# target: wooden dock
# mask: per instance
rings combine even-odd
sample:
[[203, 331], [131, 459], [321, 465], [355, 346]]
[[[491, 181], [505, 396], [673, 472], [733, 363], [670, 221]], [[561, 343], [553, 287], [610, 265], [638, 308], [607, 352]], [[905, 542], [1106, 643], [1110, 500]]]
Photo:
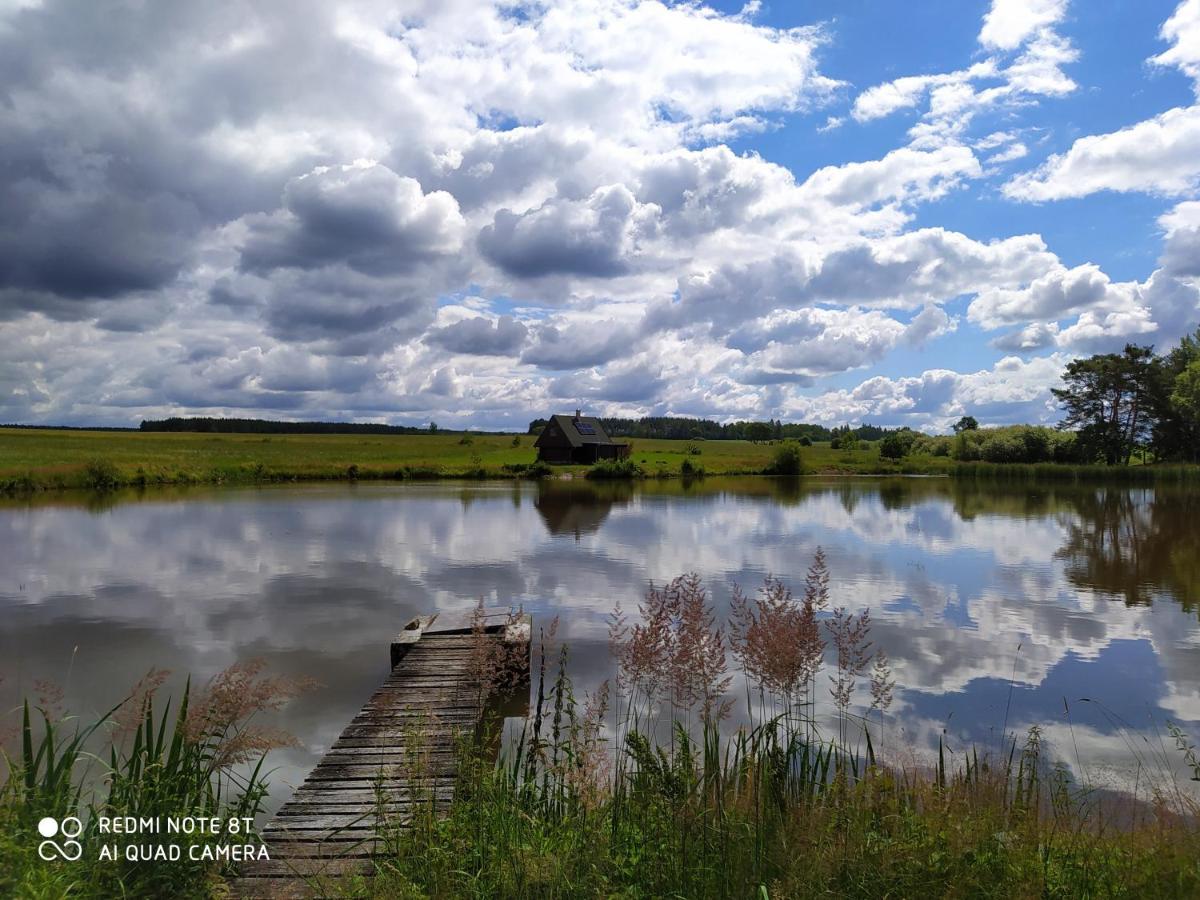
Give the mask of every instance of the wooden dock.
[[483, 717], [486, 671], [500, 661], [519, 680], [528, 680], [530, 618], [501, 607], [460, 613], [444, 613], [412, 620], [391, 644], [391, 674], [365, 704], [300, 787], [261, 832], [271, 859], [246, 864], [231, 886], [235, 897], [318, 897], [338, 894], [341, 880], [353, 876], [370, 877], [385, 828], [402, 828], [410, 819], [416, 802], [443, 812], [452, 800], [456, 774], [457, 749], [464, 736], [474, 734]]

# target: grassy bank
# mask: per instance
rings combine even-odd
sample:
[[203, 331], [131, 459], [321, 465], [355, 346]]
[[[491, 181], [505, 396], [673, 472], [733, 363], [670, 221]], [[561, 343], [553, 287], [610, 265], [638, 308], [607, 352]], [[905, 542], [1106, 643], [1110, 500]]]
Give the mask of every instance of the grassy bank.
[[[758, 596], [735, 595], [730, 631], [718, 628], [698, 577], [686, 576], [648, 594], [634, 622], [616, 616], [610, 638], [620, 668], [615, 693], [606, 684], [592, 696], [578, 698], [565, 671], [566, 649], [560, 650], [557, 676], [543, 640], [534, 708], [521, 742], [496, 767], [483, 757], [468, 757], [449, 815], [439, 818], [422, 805], [412, 821], [388, 829], [374, 885], [359, 884], [358, 895], [390, 897], [714, 897], [795, 898], [842, 897], [1193, 897], [1200, 891], [1200, 809], [1169, 770], [1146, 768], [1140, 797], [1100, 796], [1044, 751], [1039, 728], [1008, 737], [993, 755], [974, 749], [952, 760], [943, 745], [929, 766], [891, 764], [874, 750], [875, 716], [890, 705], [892, 688], [885, 655], [871, 649], [869, 615], [827, 609], [829, 574], [819, 553], [800, 597], [770, 578]], [[736, 731], [719, 724], [731, 710], [726, 647], [746, 677], [748, 686]], [[838, 724], [832, 734], [819, 729], [817, 706], [829, 700], [824, 672], [825, 642]], [[1166, 739], [1197, 778], [1200, 764], [1187, 738], [1173, 728]], [[854, 704], [855, 678], [869, 680], [870, 707]]]
[[1200, 890], [1200, 836], [1167, 812], [1118, 829], [1110, 826], [1107, 813], [1060, 779], [1038, 754], [1036, 735], [1015, 749], [1014, 759], [986, 761], [943, 775], [906, 770], [790, 740], [782, 727], [744, 733], [732, 749], [724, 750], [711, 727], [694, 740], [682, 729], [671, 742], [651, 743], [641, 734], [630, 734], [621, 752], [616, 780], [595, 788], [569, 739], [546, 747], [561, 758], [548, 778], [526, 778], [509, 768], [481, 770], [460, 784], [459, 797], [444, 820], [419, 814], [413, 828], [395, 829], [373, 886], [363, 885], [358, 896], [507, 898], [640, 897], [715, 898], [1046, 897], [1195, 897]]
[[[532, 435], [462, 434], [398, 435], [278, 435], [70, 431], [0, 428], [0, 493], [66, 489], [102, 490], [135, 486], [338, 480], [538, 477], [589, 474], [589, 466], [537, 466]], [[882, 475], [944, 475], [983, 480], [1109, 480], [1133, 483], [1200, 481], [1200, 466], [1143, 466], [1115, 467], [1060, 464], [957, 463], [948, 456], [915, 453], [898, 460], [881, 458], [878, 443], [862, 442], [853, 450], [835, 449], [825, 442], [809, 446], [741, 441], [686, 441], [634, 439], [629, 464], [597, 469], [592, 476], [615, 478], [695, 477], [701, 475], [797, 474], [795, 470], [781, 471], [778, 465], [781, 448], [799, 449], [799, 469], [806, 474]]]
[[[408, 479], [480, 477], [507, 478], [546, 474], [531, 467], [537, 457], [532, 436], [439, 434], [423, 435], [265, 435], [66, 431], [29, 429], [0, 429], [0, 490], [9, 492], [71, 488], [102, 489], [125, 486], [207, 483], [244, 483], [299, 480]], [[631, 459], [647, 477], [695, 474], [760, 474], [771, 465], [776, 445], [743, 441], [682, 441], [634, 439]], [[877, 448], [868, 444], [850, 453], [821, 445], [803, 448], [804, 469], [809, 472], [875, 474], [946, 474], [953, 466], [946, 457], [912, 457], [898, 463], [880, 459]], [[587, 466], [554, 466], [553, 474], [585, 475]]]

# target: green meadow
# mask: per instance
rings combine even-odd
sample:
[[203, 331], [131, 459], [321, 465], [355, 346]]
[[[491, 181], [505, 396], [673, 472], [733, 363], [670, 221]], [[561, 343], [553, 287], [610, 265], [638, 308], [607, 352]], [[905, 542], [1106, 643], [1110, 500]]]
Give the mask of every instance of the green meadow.
[[[797, 445], [780, 441], [631, 439], [630, 464], [592, 472], [588, 466], [537, 466], [534, 435], [460, 432], [410, 435], [256, 434], [106, 431], [0, 428], [0, 494], [61, 489], [108, 489], [138, 486], [340, 480], [419, 480], [447, 478], [633, 477], [658, 478], [773, 474], [780, 451]], [[880, 455], [881, 442], [859, 441], [854, 449], [832, 448], [828, 442], [799, 447], [801, 473], [820, 475], [939, 475], [992, 480], [1112, 480], [1122, 482], [1195, 482], [1200, 468], [1193, 465], [1084, 465], [1072, 463], [966, 462], [918, 449], [895, 461]]]
[[[536, 459], [533, 435], [443, 433], [423, 435], [288, 435], [80, 431], [0, 428], [0, 489], [12, 491], [69, 488], [106, 488], [135, 485], [307, 480], [522, 476]], [[763, 473], [779, 447], [769, 442], [632, 439], [632, 459], [646, 476], [680, 475], [685, 463], [707, 475]], [[877, 446], [863, 441], [855, 451], [832, 450], [827, 443], [802, 448], [804, 469], [814, 473], [881, 473], [945, 474], [955, 466], [948, 457], [910, 456], [897, 463], [880, 458]], [[587, 466], [554, 466], [551, 474], [585, 475]]]

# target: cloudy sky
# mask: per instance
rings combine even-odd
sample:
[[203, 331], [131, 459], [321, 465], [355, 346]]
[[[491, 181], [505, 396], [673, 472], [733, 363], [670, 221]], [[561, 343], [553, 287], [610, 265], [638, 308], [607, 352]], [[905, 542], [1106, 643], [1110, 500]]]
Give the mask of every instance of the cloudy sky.
[[594, 413], [905, 424], [937, 430], [967, 412], [986, 422], [1055, 420], [1050, 391], [1067, 359], [1136, 342], [1168, 348], [1200, 318], [1200, 0], [964, 0], [960, 2], [859, 0], [693, 4], [613, 0], [335, 2], [318, 0], [176, 2], [0, 0], [0, 421], [122, 425], [176, 413], [507, 427], [580, 404]]

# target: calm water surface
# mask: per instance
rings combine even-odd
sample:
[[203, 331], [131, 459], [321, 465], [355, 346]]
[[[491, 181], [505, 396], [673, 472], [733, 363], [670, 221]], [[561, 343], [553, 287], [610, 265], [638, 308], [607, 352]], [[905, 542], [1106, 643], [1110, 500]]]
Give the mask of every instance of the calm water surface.
[[700, 572], [723, 614], [733, 583], [754, 589], [770, 573], [799, 585], [818, 544], [828, 553], [835, 605], [872, 609], [873, 639], [892, 656], [897, 698], [883, 725], [893, 753], [927, 750], [944, 731], [952, 746], [997, 745], [1006, 714], [1009, 731], [1040, 723], [1054, 751], [1094, 780], [1122, 781], [1149, 761], [1167, 721], [1181, 722], [1200, 738], [1200, 492], [1096, 487], [977, 487], [944, 479], [808, 480], [802, 486], [713, 478], [687, 488], [676, 482], [598, 487], [578, 482], [550, 484], [333, 485], [162, 493], [0, 505], [0, 699], [6, 712], [43, 677], [64, 685], [72, 712], [106, 710], [152, 665], [203, 679], [240, 659], [263, 657], [272, 671], [312, 675], [323, 685], [282, 712], [279, 723], [299, 737], [302, 747], [278, 753], [272, 806], [281, 802], [386, 674], [390, 635], [414, 613], [521, 602], [541, 624], [558, 615], [579, 688], [592, 688], [613, 673], [607, 650], [607, 618], [616, 600], [632, 609], [647, 586], [691, 570]]

